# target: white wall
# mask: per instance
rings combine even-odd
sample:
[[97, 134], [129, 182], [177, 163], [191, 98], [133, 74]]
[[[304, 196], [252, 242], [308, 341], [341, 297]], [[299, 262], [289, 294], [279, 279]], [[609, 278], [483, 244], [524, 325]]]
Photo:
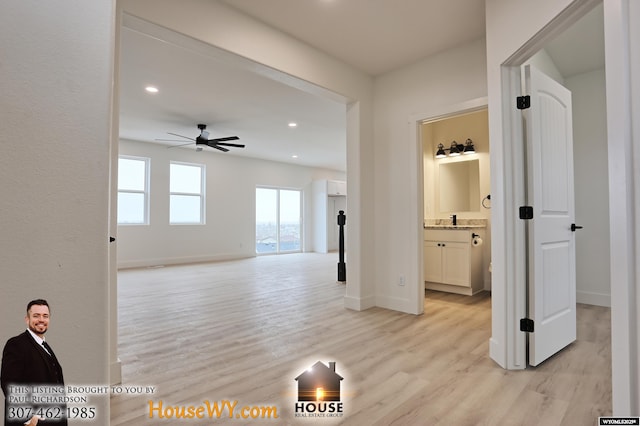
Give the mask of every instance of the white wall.
[[[0, 49], [2, 53], [0, 85], [0, 232], [2, 239], [0, 246], [0, 344], [25, 330], [26, 303], [36, 297], [49, 300], [52, 314], [48, 338], [62, 364], [67, 384], [108, 384], [108, 307], [106, 303], [108, 291], [108, 213], [109, 159], [114, 37], [114, 2], [110, 0], [86, 2], [42, 2], [30, 0], [3, 1], [0, 17]], [[99, 418], [97, 424], [109, 424], [108, 399], [96, 402]]]
[[576, 231], [576, 260], [577, 302], [606, 306], [610, 306], [609, 214], [608, 210], [609, 194], [608, 185], [606, 103], [605, 70], [601, 69], [565, 78], [564, 84], [572, 93], [574, 140], [574, 161], [576, 224], [584, 226], [584, 230]]
[[[150, 225], [122, 225], [118, 227], [118, 267], [133, 267], [230, 259], [255, 256], [255, 188], [259, 185], [303, 190], [305, 220], [303, 235], [304, 250], [310, 251], [312, 246], [312, 212], [311, 181], [319, 179], [330, 179], [345, 180], [343, 172], [311, 168], [282, 163], [247, 158], [206, 151], [198, 152], [192, 149], [168, 149], [163, 145], [140, 142], [121, 140], [119, 154], [150, 158]], [[206, 169], [206, 225], [169, 225], [169, 167], [170, 161], [204, 164]]]
[[[422, 173], [414, 177], [416, 163], [421, 161], [421, 145], [416, 148], [417, 141], [411, 137], [410, 118], [416, 114], [425, 113], [424, 118], [430, 118], [427, 112], [486, 96], [486, 82], [485, 43], [483, 39], [427, 58], [414, 65], [384, 75], [376, 79], [375, 87], [375, 212], [376, 254], [375, 270], [376, 284], [376, 305], [387, 308], [416, 313], [423, 306], [417, 289], [423, 286], [420, 276], [422, 249], [410, 243], [417, 236], [422, 242], [423, 202], [412, 189], [413, 181], [422, 179]], [[406, 286], [399, 286], [400, 275], [405, 277]]]
[[531, 65], [541, 71], [548, 76], [560, 84], [564, 84], [564, 77], [558, 69], [556, 65], [545, 49], [542, 49], [531, 58], [524, 63], [527, 65]]

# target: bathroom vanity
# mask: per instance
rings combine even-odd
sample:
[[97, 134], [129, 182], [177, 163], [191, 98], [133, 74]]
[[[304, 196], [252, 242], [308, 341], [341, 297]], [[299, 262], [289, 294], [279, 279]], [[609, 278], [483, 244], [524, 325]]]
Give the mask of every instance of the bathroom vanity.
[[425, 225], [424, 234], [424, 272], [425, 288], [467, 295], [471, 295], [483, 290], [483, 273], [482, 269], [483, 259], [481, 246], [484, 235], [485, 227], [481, 225], [433, 225], [429, 226]]

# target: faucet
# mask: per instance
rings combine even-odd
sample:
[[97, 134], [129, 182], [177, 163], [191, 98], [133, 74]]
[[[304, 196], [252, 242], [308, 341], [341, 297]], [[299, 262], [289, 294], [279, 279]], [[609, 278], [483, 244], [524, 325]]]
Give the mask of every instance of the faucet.
[[452, 224], [453, 226], [457, 226], [457, 216], [456, 214], [452, 214], [450, 217], [452, 220]]

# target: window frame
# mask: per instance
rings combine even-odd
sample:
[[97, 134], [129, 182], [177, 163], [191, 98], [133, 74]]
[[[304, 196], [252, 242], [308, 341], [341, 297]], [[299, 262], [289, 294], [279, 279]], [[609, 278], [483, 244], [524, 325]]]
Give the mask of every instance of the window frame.
[[[178, 161], [170, 161], [169, 166], [169, 213], [168, 217], [169, 225], [173, 226], [174, 225], [179, 226], [190, 225], [195, 226], [202, 225], [206, 225], [206, 165], [204, 164]], [[199, 168], [200, 170], [200, 193], [171, 191], [171, 166], [174, 165], [185, 166]], [[173, 195], [180, 196], [199, 197], [200, 201], [200, 222], [173, 222], [171, 218], [171, 203]]]
[[145, 170], [144, 177], [145, 181], [143, 190], [120, 189], [118, 184], [117, 192], [118, 194], [117, 200], [119, 197], [120, 193], [135, 194], [143, 194], [144, 198], [143, 206], [144, 210], [143, 215], [143, 222], [139, 223], [125, 222], [121, 223], [118, 216], [117, 219], [117, 226], [146, 226], [150, 225], [150, 167], [151, 159], [148, 157], [144, 157], [128, 155], [118, 155], [118, 172], [120, 172], [120, 159], [138, 161], [142, 161], [145, 166]]

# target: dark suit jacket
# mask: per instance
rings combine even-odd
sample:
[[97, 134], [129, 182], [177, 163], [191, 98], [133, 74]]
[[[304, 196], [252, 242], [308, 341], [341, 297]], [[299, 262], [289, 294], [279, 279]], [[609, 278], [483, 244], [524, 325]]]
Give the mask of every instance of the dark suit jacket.
[[[55, 356], [50, 356], [41, 345], [36, 342], [28, 331], [25, 332], [8, 340], [3, 351], [0, 379], [2, 389], [5, 395], [5, 426], [22, 425], [24, 420], [9, 419], [9, 402], [7, 397], [9, 392], [8, 385], [64, 385], [62, 369]], [[46, 424], [67, 425], [66, 417], [58, 422], [40, 420], [38, 424]], [[66, 403], [54, 406], [66, 411]], [[36, 408], [42, 406], [29, 403], [27, 405]], [[49, 405], [43, 408], [53, 407]]]

